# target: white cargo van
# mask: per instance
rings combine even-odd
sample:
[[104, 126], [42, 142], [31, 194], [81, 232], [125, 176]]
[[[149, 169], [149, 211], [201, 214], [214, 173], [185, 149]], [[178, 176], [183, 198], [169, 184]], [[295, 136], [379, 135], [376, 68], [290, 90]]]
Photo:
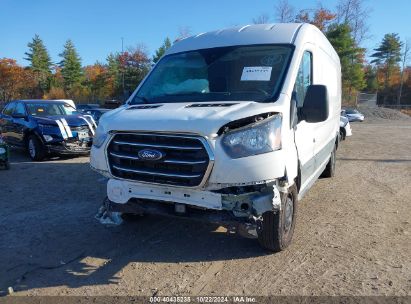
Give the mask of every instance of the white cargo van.
[[263, 247], [273, 251], [280, 251], [290, 244], [294, 229], [298, 202], [320, 175], [330, 177], [334, 175], [341, 106], [341, 73], [338, 55], [321, 31], [309, 24], [265, 24], [231, 28], [201, 34], [181, 40], [172, 46], [135, 91], [124, 106], [104, 115], [100, 121], [95, 137], [91, 154], [91, 167], [108, 178], [106, 208], [99, 215], [106, 218], [118, 212], [174, 215], [240, 227], [242, 231], [257, 237]]

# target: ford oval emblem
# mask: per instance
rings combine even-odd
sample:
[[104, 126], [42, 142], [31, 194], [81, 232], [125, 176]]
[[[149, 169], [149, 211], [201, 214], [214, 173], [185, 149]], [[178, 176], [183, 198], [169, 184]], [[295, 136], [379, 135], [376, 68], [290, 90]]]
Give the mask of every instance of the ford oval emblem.
[[164, 156], [162, 152], [156, 150], [148, 149], [143, 149], [138, 152], [138, 157], [142, 160], [149, 160], [154, 161], [162, 159], [163, 157]]

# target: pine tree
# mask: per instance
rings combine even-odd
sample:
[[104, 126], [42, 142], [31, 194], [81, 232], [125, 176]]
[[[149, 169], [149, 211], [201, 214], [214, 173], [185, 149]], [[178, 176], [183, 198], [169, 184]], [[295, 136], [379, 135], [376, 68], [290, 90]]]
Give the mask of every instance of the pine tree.
[[158, 50], [156, 50], [155, 55], [153, 57], [153, 62], [156, 63], [160, 60], [160, 59], [171, 46], [171, 42], [169, 38], [167, 37], [164, 41], [162, 45], [160, 46]]
[[329, 29], [326, 34], [327, 37], [340, 57], [340, 60], [342, 72], [342, 79], [343, 89], [350, 98], [353, 92], [363, 89], [366, 85], [362, 63], [365, 50], [357, 46], [354, 39], [351, 34], [351, 28], [346, 24], [334, 24]]
[[61, 68], [61, 73], [64, 80], [64, 86], [67, 92], [68, 91], [72, 90], [76, 85], [80, 85], [82, 79], [83, 73], [81, 64], [81, 60], [78, 54], [72, 41], [69, 39], [65, 43], [63, 52], [58, 56], [62, 57], [62, 61], [58, 64]]
[[383, 39], [379, 47], [373, 50], [376, 52], [370, 56], [376, 58], [370, 62], [374, 63], [378, 66], [384, 65], [385, 70], [385, 88], [388, 89], [390, 79], [393, 71], [398, 68], [398, 64], [401, 60], [401, 51], [403, 43], [400, 40], [399, 36], [396, 33], [386, 34]]
[[41, 38], [36, 34], [32, 40], [28, 45], [29, 51], [24, 54], [28, 57], [24, 58], [30, 62], [30, 69], [35, 73], [36, 79], [38, 83], [38, 87], [43, 93], [50, 88], [51, 67], [52, 63], [48, 52]]

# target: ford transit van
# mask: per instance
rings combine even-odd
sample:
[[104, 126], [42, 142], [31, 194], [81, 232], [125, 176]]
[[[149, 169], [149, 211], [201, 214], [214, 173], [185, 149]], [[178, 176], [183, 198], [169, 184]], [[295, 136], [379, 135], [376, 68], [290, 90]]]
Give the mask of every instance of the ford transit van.
[[199, 34], [176, 42], [155, 66], [123, 106], [104, 115], [101, 119], [94, 138], [91, 156], [91, 167], [108, 178], [107, 198], [100, 216], [105, 218], [124, 213], [159, 214], [197, 219], [234, 227], [258, 239], [262, 246], [272, 251], [281, 251], [289, 245], [293, 235], [299, 201], [320, 176], [329, 177], [334, 176], [341, 106], [341, 73], [339, 57], [325, 36], [312, 24], [278, 24], [248, 25]]

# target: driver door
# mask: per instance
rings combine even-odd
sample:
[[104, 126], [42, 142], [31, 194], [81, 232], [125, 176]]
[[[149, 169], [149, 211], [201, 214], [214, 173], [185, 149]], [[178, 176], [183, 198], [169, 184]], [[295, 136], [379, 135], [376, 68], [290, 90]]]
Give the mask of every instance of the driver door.
[[[298, 115], [298, 122], [295, 128], [295, 142], [298, 153], [298, 155], [300, 166], [301, 186], [301, 190], [303, 190], [309, 182], [311, 177], [315, 172], [316, 167], [314, 154], [315, 144], [315, 124], [309, 123], [301, 119], [300, 115]], [[293, 98], [297, 108], [297, 113], [300, 112], [303, 105], [308, 86], [312, 84], [313, 75], [312, 74], [313, 69], [312, 66], [313, 61], [311, 52], [305, 51], [301, 59], [297, 77], [294, 87], [293, 94]]]

